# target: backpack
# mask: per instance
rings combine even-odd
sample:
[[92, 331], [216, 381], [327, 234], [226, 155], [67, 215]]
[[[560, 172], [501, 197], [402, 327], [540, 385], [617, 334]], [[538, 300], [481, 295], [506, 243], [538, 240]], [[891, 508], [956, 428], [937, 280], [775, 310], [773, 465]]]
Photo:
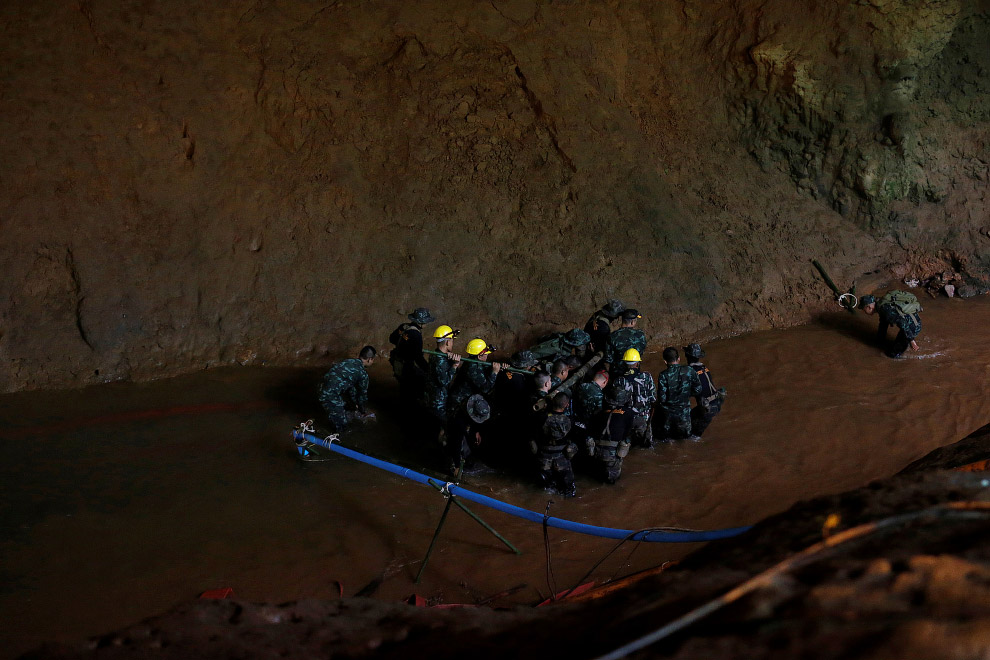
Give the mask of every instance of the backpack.
[[878, 305], [882, 307], [888, 305], [893, 307], [899, 316], [906, 316], [916, 314], [923, 310], [915, 295], [908, 292], [894, 290], [889, 292], [881, 298]]

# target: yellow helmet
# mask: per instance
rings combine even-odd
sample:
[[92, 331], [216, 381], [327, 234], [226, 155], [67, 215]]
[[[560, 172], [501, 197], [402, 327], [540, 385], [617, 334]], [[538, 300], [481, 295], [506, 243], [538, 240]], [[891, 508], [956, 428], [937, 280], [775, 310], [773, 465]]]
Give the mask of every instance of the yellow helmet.
[[488, 346], [485, 341], [479, 338], [475, 338], [468, 343], [465, 350], [468, 355], [481, 355], [482, 353], [489, 352]]
[[435, 331], [433, 336], [439, 341], [447, 339], [451, 339], [456, 336], [457, 333], [450, 326], [446, 325], [442, 325], [437, 327]]
[[638, 350], [634, 348], [629, 348], [623, 355], [623, 361], [628, 362], [641, 362], [641, 356]]

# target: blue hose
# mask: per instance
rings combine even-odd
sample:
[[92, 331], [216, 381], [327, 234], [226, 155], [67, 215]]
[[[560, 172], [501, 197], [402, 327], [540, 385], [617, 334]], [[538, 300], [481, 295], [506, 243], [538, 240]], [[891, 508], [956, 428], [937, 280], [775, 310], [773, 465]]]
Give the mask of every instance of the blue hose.
[[[736, 536], [750, 529], [749, 526], [703, 531], [669, 532], [663, 531], [639, 531], [603, 527], [574, 522], [553, 517], [547, 517], [545, 522], [548, 526], [584, 534], [606, 538], [653, 542], [684, 543], [717, 540]], [[438, 482], [439, 480], [403, 467], [363, 454], [317, 437], [309, 433], [297, 431], [292, 432], [295, 439], [303, 438], [308, 441], [342, 455], [390, 472], [425, 485]], [[499, 511], [537, 523], [544, 524], [544, 514], [528, 510], [473, 492], [451, 483], [446, 485], [449, 493], [463, 499], [495, 509]]]

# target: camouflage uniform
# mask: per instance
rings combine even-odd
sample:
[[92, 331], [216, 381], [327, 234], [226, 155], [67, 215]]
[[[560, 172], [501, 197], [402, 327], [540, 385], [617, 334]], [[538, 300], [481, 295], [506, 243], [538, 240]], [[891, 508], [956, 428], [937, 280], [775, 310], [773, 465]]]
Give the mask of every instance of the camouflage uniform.
[[552, 336], [532, 347], [529, 350], [538, 361], [551, 363], [557, 359], [571, 354], [573, 350], [572, 346], [567, 345], [564, 341], [562, 332]]
[[481, 443], [481, 435], [485, 424], [488, 420], [490, 415], [490, 408], [487, 402], [481, 395], [473, 395], [453, 410], [446, 427], [446, 450], [448, 457], [448, 470], [452, 476], [456, 474], [456, 469], [461, 465], [469, 469], [473, 466], [475, 453]]
[[607, 357], [608, 340], [611, 333], [611, 323], [625, 310], [625, 306], [620, 301], [612, 299], [608, 301], [602, 308], [595, 312], [587, 322], [584, 328], [585, 332], [589, 335], [593, 350]]
[[691, 432], [691, 418], [690, 397], [700, 398], [702, 387], [698, 375], [691, 367], [673, 363], [657, 378], [659, 413], [656, 423], [662, 438], [668, 440], [688, 437]]
[[416, 323], [403, 323], [391, 333], [389, 340], [396, 348], [390, 352], [389, 360], [393, 368], [393, 374], [399, 383], [403, 399], [407, 403], [416, 401], [421, 397], [428, 365], [423, 356], [423, 347], [422, 326]]
[[586, 447], [593, 452], [594, 443], [591, 437], [591, 427], [601, 412], [603, 403], [603, 393], [601, 388], [593, 382], [579, 384], [572, 402], [572, 414], [573, 427], [572, 432], [576, 444]]
[[613, 371], [624, 369], [622, 357], [629, 348], [634, 348], [644, 355], [647, 344], [645, 334], [639, 329], [628, 327], [622, 327], [611, 333], [608, 340], [608, 349], [606, 356], [610, 364]]
[[587, 322], [584, 329], [590, 336], [594, 351], [599, 352], [605, 355], [611, 331], [611, 324], [613, 320], [606, 315], [603, 311], [599, 310]]
[[571, 459], [577, 452], [577, 446], [568, 441], [567, 437], [571, 429], [571, 421], [565, 414], [552, 412], [545, 417], [545, 421], [540, 425], [535, 442], [538, 469], [542, 484], [546, 487], [554, 487], [566, 497], [572, 497], [577, 493]]
[[455, 371], [454, 362], [445, 354], [431, 354], [428, 367], [426, 382], [426, 394], [427, 408], [431, 415], [442, 424], [446, 417], [448, 393], [448, 388], [453, 378]]
[[[918, 313], [902, 314], [896, 305], [892, 303], [888, 297], [893, 293], [903, 293], [892, 291], [876, 302], [879, 323], [877, 336], [879, 341], [884, 348], [886, 355], [893, 358], [900, 357], [907, 349], [911, 342], [920, 334], [922, 326], [920, 317]], [[897, 327], [899, 331], [894, 340], [890, 341], [886, 338], [889, 325]]]
[[699, 404], [691, 410], [692, 423], [691, 434], [700, 437], [720, 411], [723, 397], [722, 392], [715, 387], [708, 368], [698, 360], [689, 364], [698, 376], [702, 389], [698, 402]]
[[459, 406], [474, 394], [489, 395], [493, 389], [497, 376], [492, 370], [491, 365], [481, 364], [474, 362], [465, 362], [453, 380], [449, 388], [449, 394], [451, 407], [455, 408]]
[[557, 359], [571, 355], [577, 349], [589, 343], [591, 339], [583, 330], [575, 328], [565, 333], [558, 333], [547, 337], [529, 350], [539, 362], [551, 363]]
[[651, 447], [653, 443], [653, 436], [650, 421], [652, 408], [657, 399], [657, 391], [651, 374], [636, 368], [629, 368], [623, 376], [615, 381], [615, 387], [627, 391], [630, 397], [629, 411], [632, 416], [630, 438], [632, 444], [638, 446]]
[[367, 402], [369, 378], [361, 360], [356, 358], [343, 360], [331, 366], [324, 376], [319, 392], [319, 401], [337, 432], [343, 431], [353, 416], [353, 410], [363, 412]]
[[594, 453], [600, 477], [607, 483], [614, 484], [621, 474], [622, 460], [628, 452], [630, 445], [628, 437], [631, 430], [633, 417], [628, 408], [629, 398], [628, 392], [610, 387], [610, 393], [606, 398], [602, 408], [592, 428], [592, 437], [594, 441]]

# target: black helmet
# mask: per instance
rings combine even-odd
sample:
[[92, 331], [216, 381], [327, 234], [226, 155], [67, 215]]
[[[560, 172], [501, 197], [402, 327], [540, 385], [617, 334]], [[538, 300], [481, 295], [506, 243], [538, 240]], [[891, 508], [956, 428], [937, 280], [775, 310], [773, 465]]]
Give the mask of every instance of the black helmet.
[[415, 309], [413, 312], [407, 315], [412, 322], [422, 325], [433, 322], [436, 319], [431, 314], [427, 308], [420, 307]]
[[537, 360], [531, 351], [527, 350], [523, 350], [513, 354], [510, 358], [510, 364], [514, 367], [520, 369], [527, 369], [537, 365]]
[[868, 294], [859, 298], [859, 307], [864, 308], [871, 304], [875, 304], [876, 298], [872, 295]]
[[478, 424], [483, 424], [490, 418], [490, 406], [481, 394], [474, 394], [467, 400], [466, 407], [467, 412], [472, 421]]
[[613, 319], [618, 317], [625, 309], [624, 303], [616, 299], [610, 299], [602, 306], [601, 311], [608, 317]]
[[624, 320], [631, 320], [635, 319], [642, 318], [641, 314], [635, 309], [625, 309], [621, 314], [621, 318]]
[[687, 358], [692, 359], [697, 359], [705, 356], [706, 354], [698, 343], [691, 343], [684, 347], [683, 348], [684, 353]]
[[583, 329], [576, 328], [567, 332], [563, 337], [563, 342], [569, 346], [574, 347], [578, 347], [583, 346], [591, 342], [591, 338]]

